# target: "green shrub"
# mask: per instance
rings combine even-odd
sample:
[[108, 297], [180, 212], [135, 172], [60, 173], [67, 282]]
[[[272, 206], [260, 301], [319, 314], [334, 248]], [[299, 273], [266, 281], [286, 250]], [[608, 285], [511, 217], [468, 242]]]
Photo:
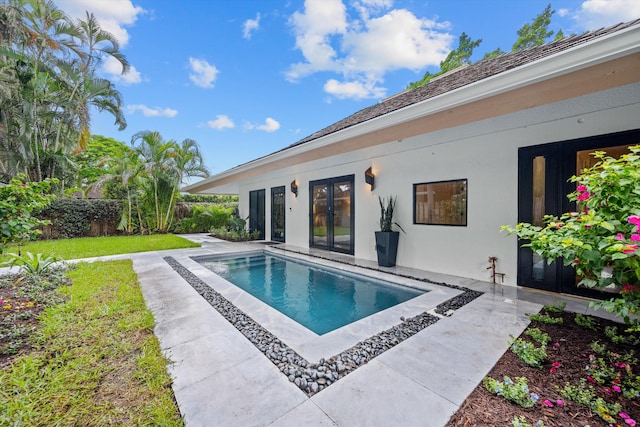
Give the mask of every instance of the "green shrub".
[[542, 368], [543, 364], [547, 359], [546, 346], [542, 344], [539, 348], [534, 344], [526, 341], [521, 338], [517, 338], [510, 343], [510, 349], [524, 362], [528, 365], [533, 367]]
[[261, 237], [259, 230], [247, 231], [247, 219], [244, 219], [239, 216], [237, 211], [234, 211], [228, 220], [226, 226], [211, 229], [210, 232], [213, 236], [226, 240], [233, 241], [242, 241], [255, 240]]
[[557, 302], [550, 304], [545, 305], [543, 308], [545, 311], [553, 313], [559, 313], [563, 312], [566, 306], [566, 302], [557, 301]]
[[232, 208], [237, 207], [238, 201], [238, 195], [217, 195], [195, 194], [181, 194], [178, 201], [189, 203], [207, 203], [219, 205], [223, 205], [225, 207], [230, 207]]
[[535, 341], [539, 343], [539, 344], [546, 345], [550, 340], [551, 339], [549, 335], [543, 332], [538, 328], [530, 328], [525, 331], [525, 335], [526, 335], [530, 337]]
[[532, 314], [530, 313], [526, 313], [526, 316], [530, 318], [533, 321], [538, 321], [542, 323], [549, 324], [562, 324], [563, 322], [563, 318], [559, 317], [554, 317], [549, 315], [545, 313], [536, 313]]
[[525, 408], [533, 407], [539, 398], [537, 394], [530, 392], [527, 383], [527, 379], [524, 377], [516, 377], [515, 382], [505, 375], [502, 382], [496, 380], [490, 377], [485, 377], [483, 380], [484, 387], [490, 392], [504, 398]]
[[184, 218], [179, 221], [176, 227], [176, 231], [180, 233], [191, 233], [208, 232], [213, 228], [218, 228], [226, 226], [232, 214], [232, 209], [217, 205], [194, 205], [191, 209], [190, 216]]
[[588, 317], [583, 315], [579, 313], [578, 312], [575, 316], [574, 320], [576, 324], [584, 329], [595, 331], [596, 331], [595, 321], [592, 317]]
[[564, 388], [557, 388], [559, 394], [564, 398], [588, 407], [605, 421], [610, 423], [614, 422], [613, 416], [619, 413], [622, 407], [617, 403], [609, 403], [600, 397], [597, 396], [592, 386], [586, 386], [586, 381], [583, 377], [578, 385], [572, 385], [567, 383]]
[[42, 182], [27, 182], [26, 175], [17, 175], [6, 185], [0, 186], [0, 256], [6, 246], [32, 239], [42, 232], [37, 228], [48, 223], [47, 221], [36, 217], [35, 213], [49, 204], [56, 197], [50, 193], [51, 187], [58, 181], [48, 179]]
[[640, 345], [640, 338], [636, 330], [631, 330], [631, 332], [627, 334], [618, 334], [618, 328], [614, 326], [606, 326], [605, 329], [605, 334], [613, 343], [620, 344], [636, 346]]

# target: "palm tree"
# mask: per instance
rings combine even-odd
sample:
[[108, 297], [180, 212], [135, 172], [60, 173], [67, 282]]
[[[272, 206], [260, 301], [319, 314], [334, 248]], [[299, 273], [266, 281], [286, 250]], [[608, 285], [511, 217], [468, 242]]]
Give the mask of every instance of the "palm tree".
[[115, 124], [119, 125], [119, 130], [126, 128], [126, 121], [121, 109], [122, 101], [120, 94], [109, 80], [97, 78], [95, 74], [96, 65], [106, 56], [114, 57], [122, 66], [122, 74], [126, 73], [130, 69], [130, 65], [126, 58], [119, 50], [119, 44], [114, 35], [102, 29], [98, 21], [92, 13], [86, 12], [86, 19], [76, 21], [74, 35], [79, 41], [84, 50], [79, 53], [80, 62], [79, 66], [73, 66], [65, 67], [72, 83], [68, 100], [76, 106], [75, 110], [79, 120], [79, 136], [76, 152], [86, 149], [90, 134], [89, 126], [90, 122], [90, 106], [97, 107], [98, 111], [107, 111], [115, 117]]
[[169, 230], [172, 224], [175, 204], [179, 191], [179, 185], [183, 183], [185, 178], [195, 176], [204, 177], [208, 176], [208, 169], [204, 166], [202, 156], [196, 141], [187, 138], [180, 145], [173, 140], [165, 141], [159, 133], [146, 131], [135, 134], [132, 139], [132, 144], [138, 152], [150, 183], [151, 196], [156, 231], [165, 232]]
[[51, 96], [51, 86], [54, 80], [55, 72], [54, 66], [60, 55], [64, 56], [67, 52], [77, 52], [77, 47], [71, 38], [67, 38], [63, 36], [73, 36], [75, 29], [70, 23], [68, 17], [50, 0], [14, 0], [15, 4], [24, 8], [23, 16], [26, 27], [25, 31], [26, 37], [21, 41], [23, 52], [27, 53], [32, 61], [33, 73], [32, 84], [30, 85], [32, 106], [30, 119], [33, 130], [32, 137], [33, 151], [35, 159], [35, 180], [40, 181], [43, 177], [40, 159], [40, 151], [44, 149], [44, 140], [43, 135], [44, 129], [40, 114], [46, 114], [50, 101], [46, 98]]
[[125, 73], [130, 66], [119, 50], [119, 45], [113, 35], [101, 29], [100, 25], [92, 14], [87, 14], [85, 19], [73, 23], [51, 0], [6, 0], [0, 3], [0, 173], [11, 175], [23, 170], [34, 180], [40, 180], [47, 176], [63, 174], [69, 169], [63, 164], [55, 164], [73, 152], [85, 149], [90, 135], [91, 108], [112, 113], [120, 130], [127, 126], [122, 110], [122, 98], [111, 81], [97, 77], [96, 67], [104, 57], [111, 56], [120, 62]]
[[180, 145], [174, 141], [170, 141], [174, 144], [173, 151], [174, 149], [173, 159], [175, 163], [174, 168], [176, 175], [176, 180], [167, 209], [165, 216], [165, 222], [170, 226], [172, 222], [175, 204], [177, 198], [179, 193], [179, 186], [185, 183], [185, 178], [198, 177], [205, 178], [209, 176], [209, 170], [205, 165], [199, 146], [195, 140], [191, 139], [184, 139]]
[[[122, 214], [118, 229], [123, 230], [130, 234], [134, 231], [133, 210], [134, 200], [134, 196], [138, 191], [139, 183], [143, 170], [143, 166], [139, 160], [139, 152], [131, 151], [116, 159], [105, 159], [105, 161], [114, 162], [114, 173], [104, 177], [104, 179], [111, 179], [118, 178], [127, 195], [127, 205]], [[145, 228], [139, 210], [137, 208], [139, 225], [141, 231]]]
[[135, 148], [138, 153], [150, 185], [150, 197], [153, 211], [152, 220], [155, 225], [155, 230], [159, 232], [166, 232], [169, 226], [164, 221], [164, 206], [169, 203], [171, 193], [166, 191], [170, 185], [174, 168], [174, 163], [172, 160], [174, 147], [172, 142], [165, 142], [161, 135], [157, 132], [144, 131], [134, 134], [131, 141], [131, 145]]

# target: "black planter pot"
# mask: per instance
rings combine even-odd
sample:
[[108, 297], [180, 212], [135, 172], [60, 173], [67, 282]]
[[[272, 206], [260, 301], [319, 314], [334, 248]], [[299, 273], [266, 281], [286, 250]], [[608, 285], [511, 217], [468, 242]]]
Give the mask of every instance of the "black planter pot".
[[379, 231], [375, 232], [376, 240], [376, 247], [378, 262], [378, 266], [388, 267], [392, 267], [396, 265], [396, 260], [399, 236], [399, 232], [396, 231], [386, 232]]

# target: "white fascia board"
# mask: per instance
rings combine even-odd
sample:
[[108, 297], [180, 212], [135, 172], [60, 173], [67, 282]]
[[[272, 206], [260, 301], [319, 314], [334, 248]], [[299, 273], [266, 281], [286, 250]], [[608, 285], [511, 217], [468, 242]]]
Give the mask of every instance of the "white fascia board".
[[188, 192], [190, 187], [202, 185], [282, 159], [318, 148], [337, 143], [343, 140], [372, 132], [482, 99], [486, 98], [604, 62], [635, 53], [640, 51], [640, 24], [632, 27], [604, 36], [513, 69], [408, 106], [297, 146], [274, 153], [233, 168], [185, 188]]

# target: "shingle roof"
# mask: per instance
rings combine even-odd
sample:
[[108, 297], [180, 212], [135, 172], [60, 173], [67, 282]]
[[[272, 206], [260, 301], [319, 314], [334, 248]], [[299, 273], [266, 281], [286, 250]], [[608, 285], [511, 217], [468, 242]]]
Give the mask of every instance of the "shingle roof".
[[542, 45], [508, 53], [492, 58], [486, 59], [443, 75], [423, 86], [397, 94], [369, 107], [363, 109], [286, 147], [282, 151], [308, 142], [400, 109], [451, 91], [537, 60], [618, 31], [640, 24], [640, 19], [594, 31], [569, 37]]

